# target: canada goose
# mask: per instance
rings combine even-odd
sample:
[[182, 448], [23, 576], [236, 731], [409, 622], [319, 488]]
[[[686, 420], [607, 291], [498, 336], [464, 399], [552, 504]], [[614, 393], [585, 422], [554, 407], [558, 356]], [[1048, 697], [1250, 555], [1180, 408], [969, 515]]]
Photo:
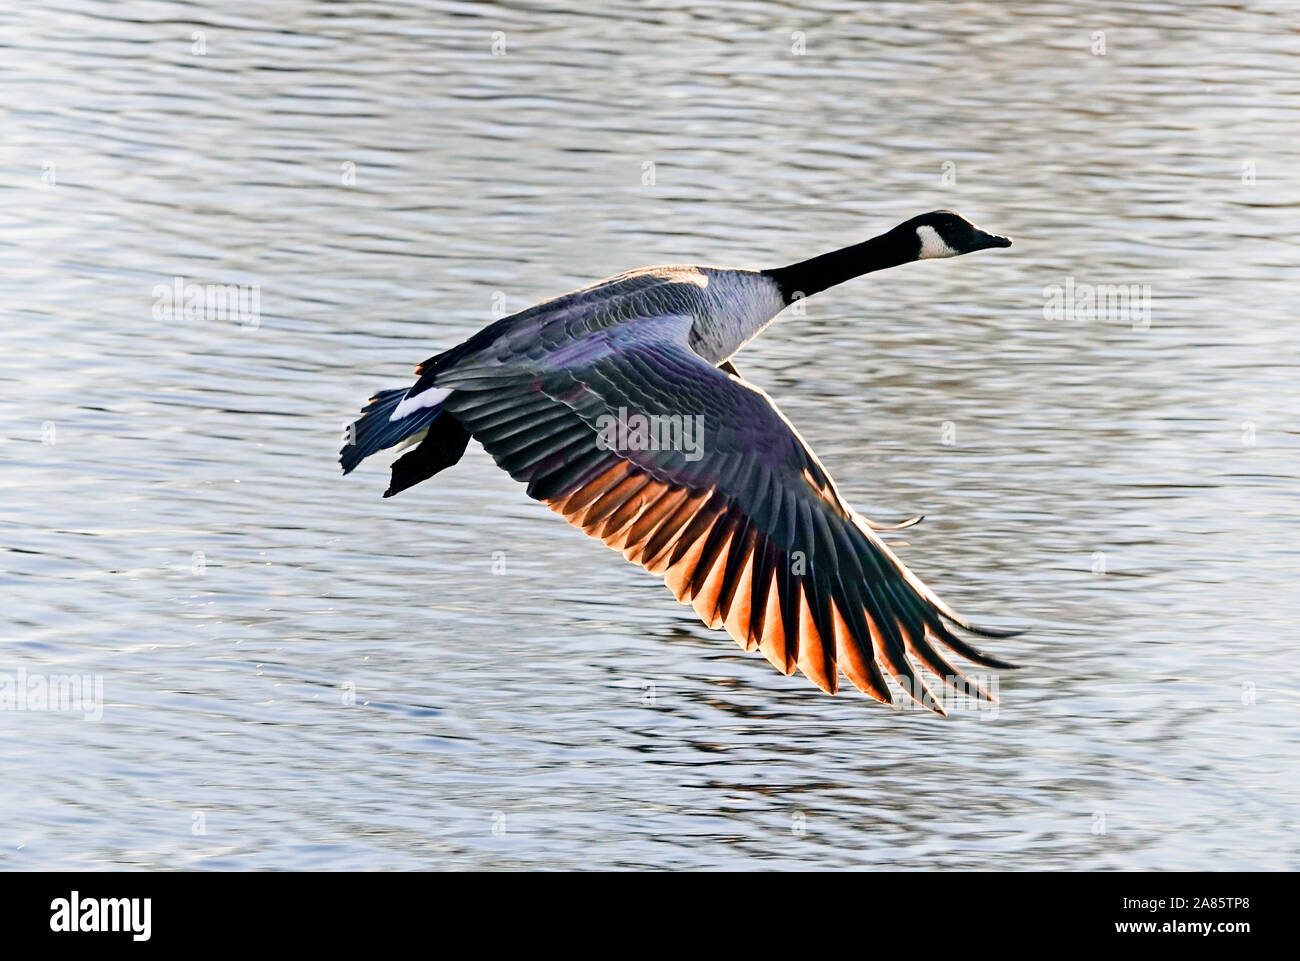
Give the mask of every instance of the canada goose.
[[[994, 638], [1018, 632], [976, 628], [953, 611], [903, 565], [875, 531], [891, 529], [874, 524], [848, 506], [818, 459], [766, 393], [742, 377], [729, 359], [792, 302], [869, 272], [910, 262], [1012, 245], [1009, 239], [984, 232], [951, 211], [936, 211], [913, 218], [870, 240], [781, 268], [758, 271], [697, 266], [668, 266], [632, 270], [506, 317], [417, 367], [413, 386], [378, 392], [349, 430], [339, 458], [345, 474], [377, 449], [418, 444], [393, 463], [389, 497], [458, 462], [471, 436], [534, 498], [656, 575], [711, 628], [724, 627], [745, 651], [759, 650], [786, 676], [798, 668], [824, 691], [835, 694], [840, 671], [860, 690], [888, 704], [893, 701], [882, 667], [915, 699], [940, 714], [944, 707], [915, 670], [911, 657], [957, 689], [968, 681], [936, 648], [937, 641], [981, 666], [1012, 667], [959, 638], [945, 622]], [[969, 691], [993, 699], [970, 681]]]

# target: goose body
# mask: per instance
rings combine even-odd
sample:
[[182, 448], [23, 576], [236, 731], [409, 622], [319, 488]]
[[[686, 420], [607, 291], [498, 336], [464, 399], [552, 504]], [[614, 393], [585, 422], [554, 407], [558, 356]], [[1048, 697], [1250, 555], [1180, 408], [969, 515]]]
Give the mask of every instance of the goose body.
[[944, 646], [985, 667], [1011, 666], [974, 648], [949, 626], [998, 637], [1010, 633], [975, 628], [948, 607], [895, 557], [872, 524], [849, 506], [815, 455], [767, 394], [741, 376], [730, 359], [790, 303], [872, 270], [1010, 244], [945, 210], [912, 219], [871, 240], [782, 268], [760, 271], [694, 266], [652, 267], [627, 272], [505, 317], [455, 347], [420, 364], [413, 386], [378, 393], [350, 429], [340, 458], [345, 474], [378, 449], [415, 445], [393, 464], [389, 497], [459, 461], [471, 436], [534, 498], [664, 580], [679, 600], [691, 604], [708, 627], [725, 628], [745, 651], [757, 650], [786, 675], [798, 669], [824, 690], [835, 694], [841, 673], [863, 692], [888, 703], [893, 700], [886, 673], [924, 706], [943, 714], [939, 699], [916, 671], [915, 661], [955, 687], [968, 682], [939, 650]]

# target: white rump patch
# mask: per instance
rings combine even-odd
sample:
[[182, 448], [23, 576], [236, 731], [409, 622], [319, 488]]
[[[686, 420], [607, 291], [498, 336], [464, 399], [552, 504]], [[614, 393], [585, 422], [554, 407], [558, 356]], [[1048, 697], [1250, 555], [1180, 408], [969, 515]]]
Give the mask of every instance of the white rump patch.
[[453, 391], [448, 388], [429, 388], [416, 395], [404, 397], [390, 416], [390, 421], [397, 421], [417, 410], [435, 406], [442, 403]]
[[949, 246], [932, 226], [922, 225], [917, 228], [917, 234], [921, 245], [919, 259], [943, 258], [956, 255], [956, 251]]

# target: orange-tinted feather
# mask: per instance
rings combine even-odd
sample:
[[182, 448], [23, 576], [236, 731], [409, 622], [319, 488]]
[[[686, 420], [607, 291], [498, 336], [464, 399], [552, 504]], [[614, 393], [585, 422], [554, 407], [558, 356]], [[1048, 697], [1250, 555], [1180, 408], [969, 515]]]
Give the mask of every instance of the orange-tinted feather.
[[834, 661], [828, 661], [822, 639], [813, 620], [806, 593], [800, 590], [799, 607], [799, 626], [798, 667], [804, 674], [826, 693], [833, 694], [837, 693], [837, 673]]

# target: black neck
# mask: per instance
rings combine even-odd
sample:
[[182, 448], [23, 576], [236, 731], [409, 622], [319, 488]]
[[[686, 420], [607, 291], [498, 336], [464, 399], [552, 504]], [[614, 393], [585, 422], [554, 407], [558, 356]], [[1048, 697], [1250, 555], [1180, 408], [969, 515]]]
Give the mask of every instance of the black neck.
[[861, 243], [830, 252], [789, 266], [761, 271], [776, 281], [787, 305], [798, 299], [809, 296], [869, 272], [892, 267], [916, 260], [919, 254], [919, 244], [914, 234], [891, 231]]

